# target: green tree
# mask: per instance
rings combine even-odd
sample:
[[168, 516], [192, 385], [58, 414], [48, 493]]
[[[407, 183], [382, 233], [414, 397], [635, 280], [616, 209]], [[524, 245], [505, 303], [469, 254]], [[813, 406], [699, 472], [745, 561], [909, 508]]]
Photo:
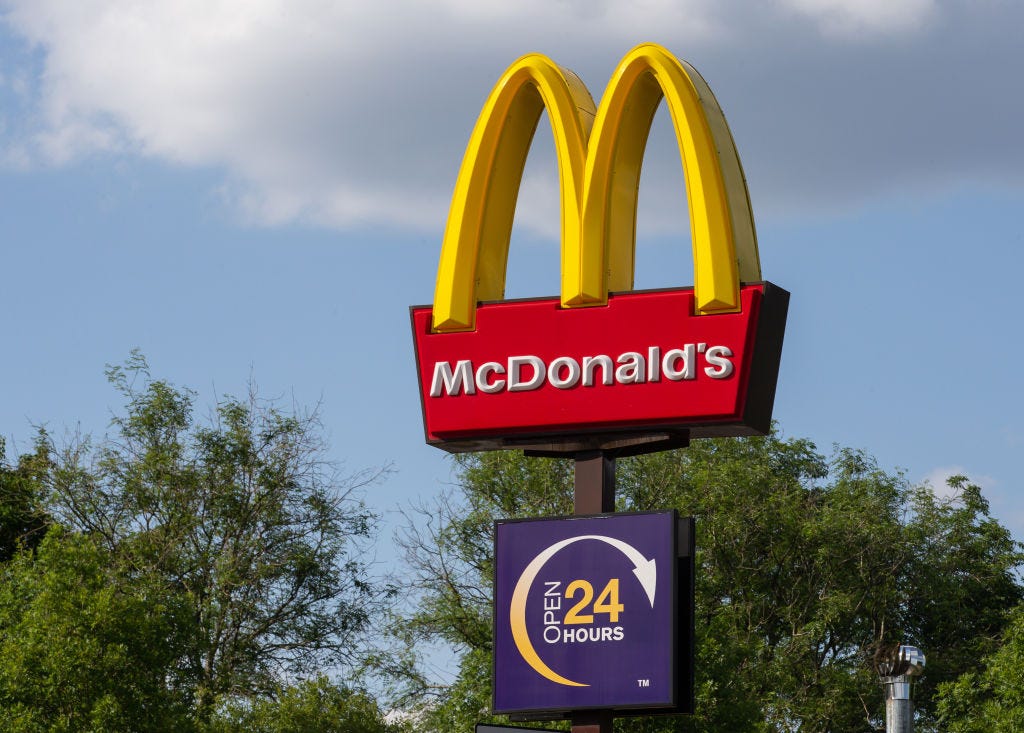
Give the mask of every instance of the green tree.
[[[572, 513], [572, 462], [546, 459], [525, 459], [513, 451], [455, 456], [460, 489], [459, 495], [444, 494], [433, 503], [414, 508], [398, 538], [408, 569], [405, 575], [410, 588], [420, 591], [417, 608], [391, 623], [398, 645], [376, 662], [378, 667], [395, 682], [395, 704], [420, 712], [425, 731], [471, 730], [475, 723], [500, 720], [486, 716], [490, 701], [491, 640], [491, 600], [493, 569], [493, 522], [495, 518], [554, 515]], [[429, 669], [418, 649], [439, 647], [458, 656], [457, 673], [451, 683], [438, 682], [452, 677], [450, 670]]]
[[404, 729], [399, 723], [388, 723], [374, 700], [369, 695], [335, 684], [323, 676], [278, 690], [272, 698], [262, 698], [247, 704], [232, 704], [216, 718], [206, 733], [402, 733]]
[[0, 569], [0, 729], [14, 733], [54, 733], [154, 731], [189, 731], [189, 696], [176, 662], [192, 642], [189, 605], [183, 595], [169, 592], [162, 580], [119, 567], [108, 550], [88, 537], [52, 527], [34, 553], [23, 548]]
[[[774, 731], [819, 732], [869, 730], [879, 725], [885, 707], [872, 660], [880, 648], [897, 641], [919, 645], [929, 656], [927, 676], [915, 689], [922, 731], [935, 724], [934, 685], [975, 668], [1005, 624], [1005, 611], [1019, 602], [1023, 594], [1014, 574], [1022, 558], [1008, 531], [991, 518], [979, 490], [961, 477], [952, 480], [953, 500], [938, 499], [928, 487], [911, 487], [901, 474], [881, 471], [869, 455], [841, 448], [827, 459], [809, 441], [771, 437], [695, 441], [689, 448], [618, 461], [617, 509], [642, 511], [674, 508], [697, 518], [697, 714], [690, 718], [617, 721], [617, 730]], [[474, 722], [488, 720], [493, 519], [572, 513], [571, 461], [531, 459], [508, 452], [462, 456], [457, 459], [458, 491], [430, 508], [407, 529], [403, 542], [421, 599], [400, 625], [404, 648], [437, 641], [451, 646], [459, 665], [453, 684], [432, 689], [432, 678], [414, 666], [397, 669], [405, 693], [425, 706], [432, 731], [465, 731]]]
[[326, 460], [317, 415], [282, 410], [250, 393], [247, 399], [223, 398], [208, 422], [195, 420], [192, 392], [151, 377], [144, 359], [135, 353], [124, 366], [109, 369], [108, 378], [126, 400], [125, 411], [113, 419], [111, 434], [95, 444], [84, 438], [62, 447], [49, 446], [55, 464], [49, 475], [49, 510], [66, 526], [93, 537], [119, 563], [144, 577], [156, 577], [186, 597], [197, 629], [194, 643], [181, 651], [175, 665], [193, 688], [197, 720], [205, 721], [224, 700], [273, 694], [283, 678], [299, 679], [319, 669], [357, 663], [371, 616], [382, 600], [381, 587], [370, 578], [364, 551], [375, 526], [375, 517], [357, 497], [357, 489], [380, 476], [380, 470], [344, 477]]
[[5, 441], [0, 437], [0, 564], [10, 560], [20, 547], [34, 547], [42, 538], [48, 524], [48, 517], [43, 509], [44, 479], [49, 467], [49, 458], [45, 440], [39, 440], [33, 453], [20, 456], [15, 466], [9, 465], [7, 461]]
[[1024, 606], [1016, 608], [1010, 623], [1004, 631], [999, 648], [985, 659], [979, 670], [965, 673], [955, 681], [942, 684], [939, 691], [939, 710], [944, 729], [950, 733], [1016, 733], [1024, 729]]

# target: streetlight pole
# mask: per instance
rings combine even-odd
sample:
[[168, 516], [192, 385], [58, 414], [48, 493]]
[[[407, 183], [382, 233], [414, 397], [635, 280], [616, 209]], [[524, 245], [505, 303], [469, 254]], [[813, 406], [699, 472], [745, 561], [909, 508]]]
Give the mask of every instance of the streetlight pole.
[[886, 733], [913, 733], [914, 711], [911, 695], [911, 679], [921, 674], [925, 665], [925, 657], [921, 650], [913, 646], [901, 645], [883, 658], [877, 666], [885, 691], [886, 713]]

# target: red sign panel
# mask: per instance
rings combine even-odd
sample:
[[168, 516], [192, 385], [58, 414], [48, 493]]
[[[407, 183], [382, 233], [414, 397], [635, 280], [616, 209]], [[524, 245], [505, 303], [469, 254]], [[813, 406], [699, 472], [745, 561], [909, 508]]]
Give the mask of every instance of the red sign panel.
[[625, 435], [684, 429], [692, 436], [763, 434], [769, 429], [789, 293], [768, 283], [744, 285], [739, 313], [696, 316], [692, 288], [614, 294], [605, 306], [562, 309], [557, 298], [499, 302], [478, 306], [474, 332], [431, 333], [431, 307], [413, 307], [412, 318], [427, 441], [453, 451], [522, 446], [517, 443], [590, 433]]

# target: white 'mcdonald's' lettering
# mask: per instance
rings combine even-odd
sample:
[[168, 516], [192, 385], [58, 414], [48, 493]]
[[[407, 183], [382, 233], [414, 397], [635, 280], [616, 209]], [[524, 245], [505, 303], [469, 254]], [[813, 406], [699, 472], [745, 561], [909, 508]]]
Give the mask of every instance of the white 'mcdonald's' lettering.
[[454, 371], [448, 362], [437, 362], [435, 366], [430, 394], [432, 398], [441, 396], [442, 388], [449, 395], [458, 394], [463, 388], [467, 394], [475, 394], [475, 383], [472, 376], [472, 363], [468, 360], [457, 361]]
[[531, 355], [510, 356], [505, 363], [489, 361], [475, 367], [471, 360], [460, 360], [455, 362], [441, 361], [435, 363], [431, 382], [430, 397], [501, 393], [536, 390], [547, 384], [562, 390], [583, 387], [640, 384], [648, 382], [697, 380], [699, 371], [712, 380], [726, 379], [734, 374], [733, 350], [723, 345], [710, 346], [702, 342], [662, 351], [661, 347], [651, 346], [645, 351], [627, 351], [614, 358], [607, 355], [592, 355], [579, 358], [559, 356], [547, 363], [541, 358]]

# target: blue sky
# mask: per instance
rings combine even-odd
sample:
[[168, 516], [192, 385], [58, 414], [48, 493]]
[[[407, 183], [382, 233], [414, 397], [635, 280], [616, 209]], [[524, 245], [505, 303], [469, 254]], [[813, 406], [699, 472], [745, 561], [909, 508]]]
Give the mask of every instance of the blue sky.
[[[1024, 540], [1024, 501], [1017, 468], [1024, 444], [1019, 277], [1024, 261], [1020, 213], [1024, 208], [1024, 111], [1018, 73], [1024, 66], [1024, 9], [1018, 3], [923, 0], [790, 0], [754, 5], [737, 0], [617, 3], [387, 2], [361, 5], [294, 0], [146, 3], [129, 0], [0, 0], [0, 230], [5, 357], [0, 363], [0, 435], [26, 450], [36, 425], [101, 434], [120, 401], [104, 380], [104, 367], [141, 348], [156, 375], [195, 388], [204, 407], [223, 394], [244, 394], [250, 376], [264, 395], [321, 407], [333, 457], [352, 470], [392, 461], [397, 472], [366, 495], [383, 512], [438, 493], [450, 479], [446, 456], [423, 443], [407, 306], [430, 302], [448, 202], [468, 133], [493, 82], [518, 55], [539, 50], [579, 73], [597, 98], [620, 56], [641, 41], [658, 41], [702, 71], [725, 111], [747, 173], [765, 277], [793, 293], [775, 413], [786, 434], [864, 449], [917, 482], [962, 471], [984, 487], [997, 517]], [[693, 282], [682, 175], [666, 117], [658, 113], [641, 184], [637, 287], [683, 286]], [[508, 296], [551, 295], [558, 290], [557, 211], [551, 137], [543, 122], [527, 167], [510, 261]]]

